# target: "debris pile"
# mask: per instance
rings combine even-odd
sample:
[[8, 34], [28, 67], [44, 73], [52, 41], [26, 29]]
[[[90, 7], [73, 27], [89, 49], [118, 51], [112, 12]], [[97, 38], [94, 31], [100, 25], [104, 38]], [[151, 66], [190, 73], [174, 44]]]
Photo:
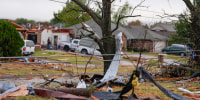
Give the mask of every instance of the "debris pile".
[[[63, 83], [56, 81], [56, 77], [57, 78], [61, 76], [55, 76], [51, 78], [46, 78], [44, 83], [43, 83], [36, 87], [32, 86], [29, 84], [27, 85], [17, 86], [13, 83], [0, 82], [0, 89], [1, 93], [0, 95], [1, 99], [6, 98], [13, 98], [18, 96], [35, 95], [47, 98], [51, 97], [57, 99], [61, 99], [66, 100], [70, 99], [89, 100], [113, 99], [124, 99], [135, 100], [133, 99], [140, 100], [147, 100], [145, 99], [153, 100], [157, 100], [161, 99], [159, 97], [153, 98], [149, 95], [151, 97], [142, 98], [138, 98], [143, 94], [135, 94], [137, 93], [133, 92], [138, 90], [139, 89], [135, 88], [138, 83], [150, 81], [151, 82], [161, 90], [164, 94], [173, 99], [180, 100], [190, 100], [188, 98], [199, 98], [199, 95], [194, 93], [199, 93], [199, 91], [197, 92], [190, 91], [183, 88], [177, 88], [181, 91], [185, 92], [181, 94], [187, 97], [189, 97], [187, 98], [186, 98], [180, 95], [174, 93], [170, 91], [158, 84], [148, 72], [143, 67], [139, 67], [137, 70], [133, 71], [132, 75], [128, 79], [124, 79], [120, 77], [118, 79], [117, 77], [108, 81], [104, 82], [99, 81], [104, 77], [101, 75], [95, 74], [91, 77], [87, 75], [81, 75], [78, 83], [74, 83], [64, 82]], [[199, 82], [199, 78], [189, 78], [186, 80], [177, 81], [176, 85], [177, 84], [182, 84], [182, 83], [190, 81], [195, 82]], [[51, 87], [49, 83], [55, 83], [59, 84], [59, 85], [55, 87]], [[118, 87], [118, 90], [114, 90], [115, 87]], [[128, 92], [132, 90], [132, 93]], [[183, 81], [185, 82], [180, 82]]]

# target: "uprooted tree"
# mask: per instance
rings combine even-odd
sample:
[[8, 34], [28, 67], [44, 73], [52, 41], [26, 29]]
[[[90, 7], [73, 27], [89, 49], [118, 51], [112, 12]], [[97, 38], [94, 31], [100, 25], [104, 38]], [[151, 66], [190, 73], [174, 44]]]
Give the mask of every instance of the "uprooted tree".
[[[200, 55], [200, 50], [199, 52], [200, 48], [200, 0], [193, 0], [193, 4], [191, 1], [192, 0], [183, 0], [190, 12], [190, 18], [188, 22], [190, 25], [192, 32], [194, 36], [195, 48], [196, 46], [195, 51], [196, 55]], [[198, 56], [195, 57], [195, 62], [198, 63], [200, 63], [200, 57]], [[197, 67], [200, 68], [200, 66]]]
[[[119, 25], [121, 19], [129, 17], [136, 17], [132, 15], [133, 14], [127, 16], [123, 15], [118, 15], [118, 18], [116, 27], [113, 29], [111, 29], [111, 7], [113, 2], [115, 2], [115, 0], [101, 0], [101, 2], [97, 1], [93, 1], [97, 3], [100, 10], [101, 8], [100, 15], [99, 12], [95, 12], [94, 9], [88, 7], [90, 6], [86, 5], [79, 0], [71, 0], [74, 2], [82, 8], [84, 12], [85, 12], [90, 15], [93, 20], [99, 25], [102, 31], [102, 39], [99, 39], [91, 35], [87, 35], [89, 36], [97, 42], [100, 48], [101, 53], [104, 54], [114, 54], [115, 52], [115, 39], [112, 33], [118, 29]], [[104, 74], [105, 74], [110, 65], [111, 61], [104, 61]], [[104, 60], [111, 60], [113, 59], [113, 55], [106, 55], [108, 56], [103, 55]], [[140, 4], [145, 1], [146, 0], [143, 0]], [[92, 31], [91, 34], [94, 34]]]

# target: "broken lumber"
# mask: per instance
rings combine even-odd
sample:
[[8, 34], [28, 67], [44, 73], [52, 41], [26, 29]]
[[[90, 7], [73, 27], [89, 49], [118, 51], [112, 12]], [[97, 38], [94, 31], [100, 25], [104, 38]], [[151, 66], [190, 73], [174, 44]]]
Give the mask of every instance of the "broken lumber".
[[75, 95], [85, 96], [89, 97], [94, 93], [94, 89], [82, 88], [44, 88], [50, 90], [58, 91], [66, 93], [69, 93]]
[[57, 99], [55, 100], [59, 99], [60, 100], [90, 100], [87, 98], [78, 96], [70, 94], [62, 93], [64, 92], [50, 90], [46, 89], [39, 88], [35, 88], [34, 90], [36, 94], [36, 95], [44, 97], [49, 97], [47, 98], [52, 97]]

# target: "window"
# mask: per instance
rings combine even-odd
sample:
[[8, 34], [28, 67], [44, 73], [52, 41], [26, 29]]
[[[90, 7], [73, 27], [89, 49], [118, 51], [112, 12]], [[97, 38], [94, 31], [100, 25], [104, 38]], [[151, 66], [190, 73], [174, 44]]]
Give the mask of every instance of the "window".
[[26, 46], [29, 47], [33, 47], [34, 45], [33, 41], [26, 41]]
[[74, 41], [75, 44], [78, 44], [78, 41]]

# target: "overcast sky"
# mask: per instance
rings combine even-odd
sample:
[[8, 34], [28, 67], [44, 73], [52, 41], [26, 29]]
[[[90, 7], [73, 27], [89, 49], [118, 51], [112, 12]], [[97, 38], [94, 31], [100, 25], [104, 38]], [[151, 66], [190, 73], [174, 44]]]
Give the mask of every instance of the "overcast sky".
[[[0, 19], [10, 19], [23, 18], [32, 19], [38, 21], [51, 21], [49, 20], [53, 18], [53, 13], [56, 12], [57, 12], [62, 9], [65, 5], [61, 3], [53, 2], [49, 0], [0, 0]], [[136, 10], [134, 14], [136, 15], [139, 14], [146, 17], [140, 18], [134, 18], [128, 20], [134, 20], [138, 19], [143, 21], [144, 22], [155, 22], [157, 16], [155, 15], [161, 15], [162, 12], [163, 13], [163, 10], [170, 14], [179, 14], [185, 10], [186, 10], [186, 8], [184, 2], [181, 0], [146, 0], [143, 4], [143, 6], [148, 6], [148, 8], [137, 8], [139, 9], [151, 11], [156, 11], [154, 12], [150, 12], [138, 10]], [[126, 1], [130, 2], [129, 4], [134, 7], [134, 6], [138, 4], [141, 0], [119, 0], [122, 2], [115, 4], [118, 5], [123, 4], [124, 1]], [[57, 0], [60, 1], [66, 2], [68, 0]], [[156, 13], [157, 12], [161, 12], [161, 13]]]

